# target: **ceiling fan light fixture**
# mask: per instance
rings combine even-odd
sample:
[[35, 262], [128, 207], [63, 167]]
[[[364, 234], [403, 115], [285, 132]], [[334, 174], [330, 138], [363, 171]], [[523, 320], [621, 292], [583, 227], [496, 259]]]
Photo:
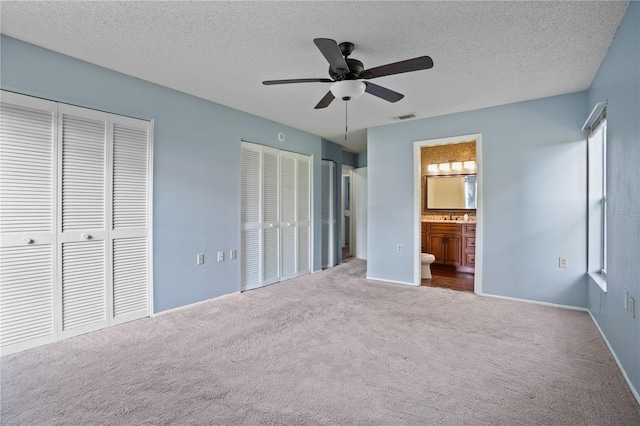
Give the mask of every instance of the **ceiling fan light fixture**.
[[366, 86], [363, 82], [355, 80], [343, 80], [335, 83], [331, 86], [330, 90], [333, 95], [337, 98], [346, 101], [360, 97], [365, 91]]

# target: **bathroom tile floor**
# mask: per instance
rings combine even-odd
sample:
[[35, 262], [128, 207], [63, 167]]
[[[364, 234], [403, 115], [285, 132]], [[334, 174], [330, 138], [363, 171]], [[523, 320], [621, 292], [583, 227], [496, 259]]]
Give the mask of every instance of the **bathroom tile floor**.
[[470, 273], [464, 273], [453, 270], [439, 268], [432, 265], [432, 279], [421, 279], [421, 286], [426, 286], [446, 288], [458, 291], [464, 291], [473, 292], [474, 288], [474, 274]]

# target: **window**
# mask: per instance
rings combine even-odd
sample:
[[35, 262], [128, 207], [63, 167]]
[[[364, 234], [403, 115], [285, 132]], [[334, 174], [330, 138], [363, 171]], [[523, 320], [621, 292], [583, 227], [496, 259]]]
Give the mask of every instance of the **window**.
[[606, 246], [607, 240], [606, 217], [607, 208], [606, 185], [606, 144], [607, 134], [606, 103], [597, 104], [592, 114], [585, 124], [585, 128], [588, 132], [588, 239], [588, 275], [606, 292], [607, 261]]

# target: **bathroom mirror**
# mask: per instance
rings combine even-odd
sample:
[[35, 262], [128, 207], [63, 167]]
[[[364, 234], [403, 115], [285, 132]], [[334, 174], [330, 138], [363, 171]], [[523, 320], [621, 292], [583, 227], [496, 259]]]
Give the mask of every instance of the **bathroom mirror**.
[[439, 210], [448, 209], [463, 210], [476, 209], [477, 175], [456, 175], [454, 176], [425, 176], [425, 209], [430, 210]]

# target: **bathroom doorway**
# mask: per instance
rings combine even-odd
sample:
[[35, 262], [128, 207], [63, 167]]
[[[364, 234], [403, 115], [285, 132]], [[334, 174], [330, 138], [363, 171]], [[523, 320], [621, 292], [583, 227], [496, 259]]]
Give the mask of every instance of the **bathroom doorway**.
[[461, 291], [472, 291], [477, 294], [482, 293], [482, 178], [481, 155], [481, 134], [474, 134], [441, 139], [418, 141], [414, 143], [414, 169], [415, 253], [414, 284], [448, 288]]

